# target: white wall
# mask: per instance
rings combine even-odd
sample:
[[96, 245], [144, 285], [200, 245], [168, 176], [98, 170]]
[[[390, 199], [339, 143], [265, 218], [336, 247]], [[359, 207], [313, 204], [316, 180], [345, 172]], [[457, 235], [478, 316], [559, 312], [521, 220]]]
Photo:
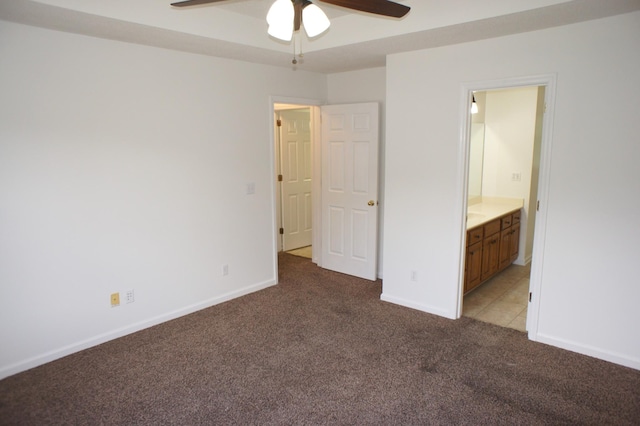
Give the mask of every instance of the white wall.
[[[519, 255], [515, 262], [520, 265], [525, 265], [531, 258], [531, 251], [526, 253], [528, 230], [531, 221], [530, 212], [530, 204], [535, 203], [536, 199], [530, 200], [531, 183], [537, 111], [538, 87], [525, 87], [502, 90], [493, 90], [486, 92], [485, 133], [482, 191], [482, 196], [502, 197], [524, 199], [524, 204], [521, 225], [521, 234]], [[520, 174], [520, 180], [513, 180], [513, 173]]]
[[[632, 325], [640, 323], [637, 261], [640, 257], [638, 213], [640, 209], [640, 180], [637, 105], [640, 94], [637, 71], [640, 67], [640, 12], [563, 27], [441, 48], [393, 55], [387, 58], [387, 113], [385, 233], [383, 299], [452, 318], [456, 315], [460, 266], [462, 205], [459, 200], [462, 186], [461, 139], [463, 133], [460, 101], [463, 85], [475, 82], [552, 73], [557, 74], [548, 195], [542, 205], [546, 218], [540, 287], [534, 297], [539, 298], [538, 324], [532, 334], [538, 340], [640, 369], [640, 332]], [[410, 281], [410, 270], [418, 270], [418, 282]]]
[[386, 68], [372, 68], [363, 70], [331, 74], [327, 76], [328, 94], [328, 104], [337, 104], [371, 102], [378, 102], [380, 106], [380, 146], [379, 161], [380, 165], [379, 172], [379, 213], [378, 218], [379, 222], [378, 231], [378, 277], [382, 278], [383, 274], [384, 221], [384, 209], [385, 145], [385, 132]]
[[[270, 140], [270, 96], [325, 99], [327, 78], [323, 75], [238, 62], [56, 32], [0, 21], [0, 199], [0, 334], [0, 378], [81, 349], [275, 283], [274, 262], [273, 147]], [[135, 303], [112, 308], [108, 298], [112, 292], [135, 289]], [[255, 195], [246, 195], [246, 184], [255, 183]], [[222, 264], [229, 264], [229, 276], [222, 277]]]

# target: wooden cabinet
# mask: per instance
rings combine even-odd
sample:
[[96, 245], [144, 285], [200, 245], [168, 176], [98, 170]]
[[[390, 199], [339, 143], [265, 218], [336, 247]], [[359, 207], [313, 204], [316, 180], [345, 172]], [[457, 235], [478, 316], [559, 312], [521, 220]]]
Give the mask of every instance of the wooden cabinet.
[[510, 263], [513, 263], [517, 259], [519, 255], [520, 233], [520, 224], [512, 225], [511, 236], [511, 242], [510, 240], [511, 248], [511, 256]]
[[479, 227], [467, 232], [467, 244], [465, 268], [464, 292], [466, 293], [481, 283], [482, 258], [483, 246], [483, 227]]
[[495, 221], [497, 225], [491, 223], [485, 226], [485, 230], [490, 229], [492, 230], [486, 233], [483, 241], [482, 268], [481, 276], [483, 281], [487, 279], [496, 273], [497, 273], [500, 265], [499, 261], [500, 247], [500, 231], [499, 221]]
[[520, 211], [513, 213], [513, 223], [511, 229], [511, 238], [510, 242], [511, 246], [510, 256], [511, 260], [510, 263], [512, 263], [517, 259], [519, 254], [520, 234]]
[[481, 277], [483, 244], [481, 241], [467, 247], [466, 260], [466, 272], [464, 293], [466, 293], [480, 284], [482, 280]]
[[518, 257], [520, 235], [520, 210], [505, 215], [467, 231], [467, 245], [465, 267], [464, 293], [469, 292], [508, 266]]
[[509, 228], [502, 230], [500, 236], [499, 262], [499, 268], [503, 269], [511, 264], [511, 252], [512, 248], [511, 244], [512, 236], [512, 229], [510, 226]]

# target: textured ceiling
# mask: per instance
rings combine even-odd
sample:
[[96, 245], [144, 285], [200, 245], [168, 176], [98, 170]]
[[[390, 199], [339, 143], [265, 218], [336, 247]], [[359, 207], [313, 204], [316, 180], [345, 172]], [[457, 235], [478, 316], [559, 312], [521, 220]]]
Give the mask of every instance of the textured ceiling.
[[[186, 14], [171, 14], [172, 21], [162, 19], [168, 4], [157, 0], [139, 0], [94, 2], [98, 11], [88, 12], [87, 5], [91, 2], [76, 0], [0, 1], [0, 19], [62, 31], [207, 55], [291, 68], [292, 47], [269, 39], [265, 34], [264, 14], [273, 0], [230, 0], [221, 4], [195, 7]], [[304, 41], [305, 55], [295, 68], [315, 72], [330, 73], [384, 66], [386, 55], [401, 52], [442, 46], [548, 28], [640, 10], [640, 0], [533, 0], [528, 3], [549, 5], [500, 15], [498, 5], [507, 4], [502, 0], [484, 3], [494, 5], [493, 16], [476, 19], [483, 14], [459, 13], [454, 9], [468, 0], [447, 0], [448, 10], [439, 5], [442, 16], [431, 17], [428, 10], [420, 9], [429, 1], [407, 0], [401, 2], [413, 8], [406, 20], [388, 20], [335, 7], [319, 2], [332, 20], [331, 34], [326, 36], [326, 40]], [[140, 22], [112, 13], [109, 7], [138, 6], [140, 16], [150, 16], [143, 8], [158, 8], [158, 19]], [[199, 35], [197, 18], [201, 20], [210, 15], [212, 20], [224, 13], [229, 25], [223, 34], [218, 24], [218, 36], [205, 33], [210, 29], [204, 28]], [[189, 19], [193, 19], [194, 32], [189, 29]]]

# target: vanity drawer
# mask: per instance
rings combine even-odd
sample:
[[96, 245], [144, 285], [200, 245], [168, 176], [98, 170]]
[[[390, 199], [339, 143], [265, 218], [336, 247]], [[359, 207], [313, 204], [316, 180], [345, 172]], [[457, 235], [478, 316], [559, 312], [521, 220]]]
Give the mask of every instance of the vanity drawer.
[[484, 236], [485, 238], [494, 234], [498, 233], [501, 229], [501, 222], [500, 218], [495, 220], [488, 223], [484, 225]]
[[520, 211], [513, 213], [512, 218], [512, 224], [515, 224], [520, 223], [521, 213]]
[[483, 238], [483, 231], [484, 231], [483, 227], [478, 227], [468, 231], [467, 240], [467, 246], [469, 246], [473, 244], [482, 240]]
[[503, 230], [510, 227], [512, 224], [512, 215], [508, 215], [501, 218], [501, 229]]

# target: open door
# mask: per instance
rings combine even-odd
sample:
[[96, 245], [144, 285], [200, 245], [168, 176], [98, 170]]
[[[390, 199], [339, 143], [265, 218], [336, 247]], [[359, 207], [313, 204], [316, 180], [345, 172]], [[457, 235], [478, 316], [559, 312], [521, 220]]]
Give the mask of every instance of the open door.
[[378, 179], [379, 122], [379, 107], [377, 103], [333, 105], [321, 107], [322, 127], [322, 267], [331, 270], [371, 280], [377, 279]]
[[287, 251], [312, 245], [312, 165], [310, 115], [309, 107], [304, 109], [286, 110], [279, 112], [278, 129], [280, 133], [280, 160], [282, 173], [280, 178], [282, 187], [282, 222], [283, 250]]

